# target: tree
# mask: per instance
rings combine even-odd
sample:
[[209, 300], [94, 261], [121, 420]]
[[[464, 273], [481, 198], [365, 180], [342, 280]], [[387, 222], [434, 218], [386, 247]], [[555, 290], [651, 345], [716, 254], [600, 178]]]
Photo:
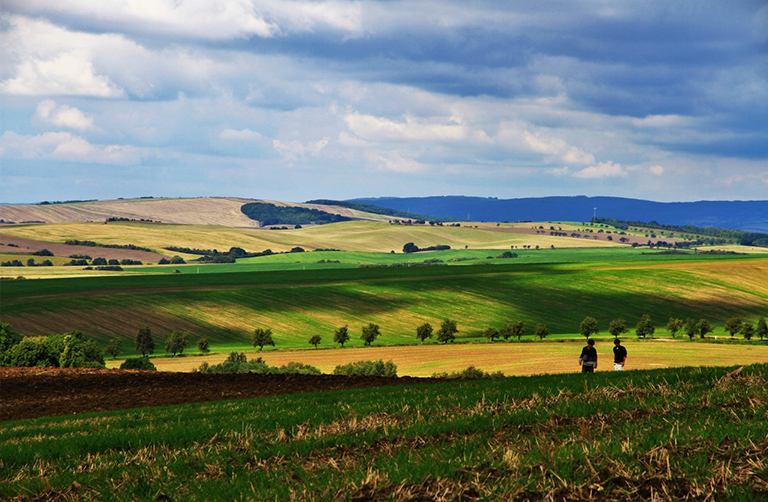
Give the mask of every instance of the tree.
[[714, 330], [711, 324], [707, 320], [702, 318], [699, 321], [697, 325], [697, 330], [700, 336], [700, 338], [704, 339], [706, 335]]
[[743, 323], [740, 330], [746, 340], [751, 340], [755, 334], [755, 330], [754, 326], [750, 323]]
[[615, 319], [611, 321], [608, 330], [610, 334], [617, 338], [621, 335], [628, 332], [629, 330], [626, 325], [626, 321], [620, 317], [619, 319]]
[[316, 348], [321, 342], [321, 336], [319, 335], [313, 335], [309, 340], [309, 342], [308, 343], [312, 345]]
[[534, 334], [540, 338], [542, 341], [545, 337], [550, 335], [550, 332], [546, 325], [542, 323], [540, 323], [536, 325], [535, 329]]
[[650, 317], [648, 314], [644, 314], [638, 322], [636, 326], [636, 332], [638, 337], [643, 338], [649, 335], [652, 336], [655, 331], [655, 326], [654, 326]]
[[348, 326], [345, 325], [335, 330], [334, 335], [334, 342], [341, 344], [342, 348], [347, 341], [349, 341], [350, 337], [348, 330]]
[[189, 346], [188, 336], [178, 331], [174, 330], [169, 335], [166, 339], [165, 344], [165, 353], [171, 353], [172, 356], [181, 355], [184, 349]]
[[487, 338], [492, 342], [494, 342], [496, 338], [500, 336], [499, 332], [496, 328], [490, 327], [484, 331], [484, 336]]
[[117, 355], [121, 354], [121, 340], [118, 338], [112, 338], [108, 343], [104, 350], [105, 353], [111, 355], [115, 359]]
[[403, 253], [411, 253], [418, 252], [419, 248], [412, 242], [408, 242], [410, 243], [406, 243], [403, 247]]
[[154, 353], [154, 341], [151, 334], [151, 329], [148, 327], [144, 327], [139, 330], [135, 338], [136, 352], [140, 354], [145, 357]]
[[758, 322], [757, 326], [756, 333], [760, 338], [761, 342], [765, 337], [768, 337], [768, 323], [766, 323], [766, 319], [763, 317], [761, 317]]
[[438, 330], [437, 337], [438, 341], [445, 344], [450, 342], [453, 343], [455, 339], [455, 336], [458, 332], [457, 324], [455, 320], [445, 319], [441, 324], [440, 330]]
[[68, 367], [105, 368], [105, 363], [102, 354], [102, 349], [96, 341], [88, 338], [80, 331], [72, 331], [58, 335], [52, 335], [48, 337], [45, 343], [49, 346], [51, 353], [58, 355], [59, 367]]
[[23, 336], [12, 329], [11, 325], [0, 321], [0, 366], [7, 364], [7, 362], [11, 348], [18, 344], [22, 341]]
[[206, 355], [210, 352], [209, 343], [209, 342], [207, 338], [200, 338], [197, 342], [197, 347], [200, 353], [204, 354], [202, 355]]
[[743, 321], [741, 317], [730, 317], [726, 322], [725, 330], [730, 333], [732, 340], [736, 333], [740, 333], [743, 325]]
[[506, 341], [511, 337], [513, 336], [513, 328], [511, 323], [506, 323], [499, 331], [499, 335]]
[[683, 328], [683, 322], [681, 319], [675, 318], [670, 317], [666, 325], [667, 331], [671, 333], [674, 338], [679, 330]]
[[170, 264], [184, 264], [186, 263], [184, 259], [178, 256], [173, 256], [171, 260], [170, 259]]
[[597, 327], [597, 320], [594, 318], [589, 316], [584, 318], [580, 324], [579, 328], [580, 334], [586, 338], [589, 338], [593, 334], [597, 334], [599, 331]]
[[259, 347], [260, 351], [264, 349], [262, 348], [267, 345], [275, 346], [275, 344], [272, 337], [272, 333], [271, 329], [265, 329], [259, 328], [254, 331], [252, 338], [252, 345]]
[[523, 321], [519, 321], [509, 325], [511, 330], [511, 336], [516, 337], [520, 341], [521, 337], [525, 335], [525, 327]]
[[417, 337], [422, 344], [426, 339], [433, 337], [433, 328], [430, 323], [425, 323], [417, 327], [416, 331], [417, 333]]
[[696, 334], [698, 330], [697, 329], [697, 324], [695, 320], [691, 318], [687, 318], [685, 322], [684, 327], [687, 336], [692, 340]]
[[370, 323], [362, 328], [362, 332], [361, 339], [363, 339], [365, 345], [368, 346], [379, 336], [381, 335], [379, 325], [372, 323]]

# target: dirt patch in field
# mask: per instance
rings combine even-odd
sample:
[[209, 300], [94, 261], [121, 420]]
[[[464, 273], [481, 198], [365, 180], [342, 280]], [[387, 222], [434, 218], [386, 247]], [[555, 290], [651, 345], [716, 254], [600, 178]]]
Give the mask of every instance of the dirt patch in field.
[[0, 387], [2, 394], [0, 405], [0, 421], [80, 413], [220, 400], [229, 400], [286, 394], [431, 382], [436, 380], [404, 377], [396, 378], [290, 375], [211, 374], [59, 368], [0, 368]]
[[[161, 259], [162, 255], [151, 252], [128, 249], [111, 248], [71, 245], [41, 241], [11, 236], [0, 232], [0, 253], [23, 253], [28, 254], [45, 249], [51, 251], [55, 256], [66, 257], [74, 255], [86, 255], [94, 258], [99, 257], [107, 259], [126, 259], [139, 260], [145, 262], [156, 262]], [[46, 257], [40, 257], [40, 262]], [[7, 245], [12, 243], [14, 246]]]

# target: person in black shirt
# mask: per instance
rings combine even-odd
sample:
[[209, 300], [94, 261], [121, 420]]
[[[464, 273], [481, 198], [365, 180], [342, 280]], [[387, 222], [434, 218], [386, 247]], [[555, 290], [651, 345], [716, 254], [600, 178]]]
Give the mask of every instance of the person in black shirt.
[[626, 362], [627, 356], [627, 352], [626, 348], [622, 346], [620, 341], [617, 337], [614, 341], [615, 345], [613, 349], [614, 357], [614, 371], [623, 371]]
[[595, 343], [593, 339], [589, 339], [587, 343], [588, 345], [584, 347], [579, 358], [579, 363], [582, 368], [582, 373], [593, 373], [597, 366], [598, 359], [596, 350], [594, 347]]

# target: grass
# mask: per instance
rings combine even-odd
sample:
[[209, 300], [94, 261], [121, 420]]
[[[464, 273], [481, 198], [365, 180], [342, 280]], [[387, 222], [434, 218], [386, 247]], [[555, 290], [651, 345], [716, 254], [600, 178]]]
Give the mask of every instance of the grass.
[[138, 499], [268, 500], [281, 499], [315, 500], [480, 498], [485, 500], [586, 499], [622, 500], [633, 499], [755, 500], [768, 498], [768, 440], [764, 429], [768, 408], [768, 365], [755, 365], [736, 372], [733, 368], [693, 368], [584, 375], [570, 374], [318, 393], [7, 422], [0, 424], [0, 498], [133, 500]]
[[347, 323], [353, 335], [351, 345], [362, 345], [357, 335], [363, 325], [373, 321], [381, 326], [383, 335], [376, 344], [414, 344], [414, 330], [420, 323], [431, 322], [436, 328], [445, 317], [459, 321], [459, 341], [480, 340], [485, 329], [512, 320], [523, 320], [531, 334], [535, 323], [544, 322], [556, 336], [574, 334], [585, 315], [596, 317], [604, 331], [611, 319], [623, 316], [631, 327], [642, 314], [649, 313], [660, 328], [670, 316], [707, 318], [721, 329], [726, 319], [737, 314], [754, 321], [768, 311], [768, 273], [768, 259], [712, 260], [700, 261], [603, 263], [581, 266], [574, 264], [518, 264], [453, 267], [311, 270], [207, 274], [184, 274], [15, 281], [2, 283], [2, 319], [26, 334], [47, 334], [78, 329], [103, 341], [116, 336], [131, 340], [140, 326], [150, 326], [159, 340], [174, 328], [189, 333], [193, 340], [205, 335], [215, 351], [219, 345], [249, 347], [250, 335], [255, 327], [271, 327], [279, 348], [306, 348], [309, 336], [319, 334], [330, 340], [334, 329]]

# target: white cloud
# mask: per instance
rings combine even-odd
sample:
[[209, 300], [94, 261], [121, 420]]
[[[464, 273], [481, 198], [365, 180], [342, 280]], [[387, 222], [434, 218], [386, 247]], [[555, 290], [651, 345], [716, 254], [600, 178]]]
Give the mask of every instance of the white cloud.
[[611, 161], [601, 162], [596, 165], [588, 167], [574, 173], [573, 176], [578, 178], [589, 179], [599, 179], [613, 177], [626, 177], [627, 174], [620, 164], [617, 164]]
[[0, 156], [19, 157], [27, 159], [46, 159], [88, 163], [111, 164], [138, 164], [147, 153], [145, 150], [128, 145], [94, 145], [83, 138], [68, 132], [47, 132], [40, 135], [20, 135], [12, 131], [6, 131], [0, 138]]
[[323, 139], [318, 141], [304, 144], [296, 140], [286, 142], [282, 142], [278, 140], [273, 140], [273, 148], [289, 162], [293, 162], [301, 158], [318, 155], [328, 143], [328, 139]]
[[662, 127], [683, 126], [688, 124], [692, 121], [689, 118], [678, 115], [650, 115], [641, 119], [639, 118], [630, 119], [632, 124], [639, 127]]
[[397, 122], [384, 118], [354, 113], [345, 115], [344, 120], [351, 131], [359, 137], [368, 140], [392, 140], [423, 141], [427, 140], [436, 141], [460, 141], [466, 137], [467, 129], [460, 123], [437, 123], [420, 120], [410, 116], [406, 116], [404, 122]]
[[88, 130], [93, 128], [94, 124], [94, 120], [92, 116], [88, 115], [76, 108], [65, 105], [59, 105], [53, 100], [48, 99], [40, 102], [37, 107], [36, 112], [32, 121], [41, 124], [80, 130]]
[[111, 98], [124, 96], [124, 91], [106, 76], [96, 74], [92, 62], [88, 60], [88, 55], [80, 51], [73, 51], [57, 55], [50, 59], [43, 59], [33, 58], [23, 62], [17, 67], [16, 76], [0, 83], [0, 91], [10, 94], [33, 96], [56, 95], [64, 95], [91, 96]]
[[128, 32], [148, 33], [169, 36], [191, 37], [206, 40], [228, 40], [254, 36], [268, 38], [287, 32], [310, 32], [322, 28], [357, 34], [362, 30], [362, 6], [360, 2], [335, 0], [318, 2], [312, 1], [258, 0], [222, 0], [214, 2], [206, 0], [118, 0], [107, 2], [100, 0], [38, 0], [31, 2], [24, 0], [8, 0], [15, 11], [31, 14], [43, 14], [61, 13], [93, 27], [117, 27]]
[[413, 159], [403, 157], [401, 153], [397, 151], [391, 151], [389, 152], [369, 152], [367, 156], [369, 160], [382, 170], [404, 173], [411, 173], [425, 170], [426, 166]]
[[654, 175], [657, 176], [661, 176], [665, 171], [665, 170], [662, 166], [658, 165], [654, 165], [649, 168], [649, 172]]
[[218, 136], [222, 139], [228, 140], [243, 141], [260, 141], [263, 137], [259, 132], [251, 130], [247, 128], [240, 130], [236, 130], [228, 128], [222, 131]]

